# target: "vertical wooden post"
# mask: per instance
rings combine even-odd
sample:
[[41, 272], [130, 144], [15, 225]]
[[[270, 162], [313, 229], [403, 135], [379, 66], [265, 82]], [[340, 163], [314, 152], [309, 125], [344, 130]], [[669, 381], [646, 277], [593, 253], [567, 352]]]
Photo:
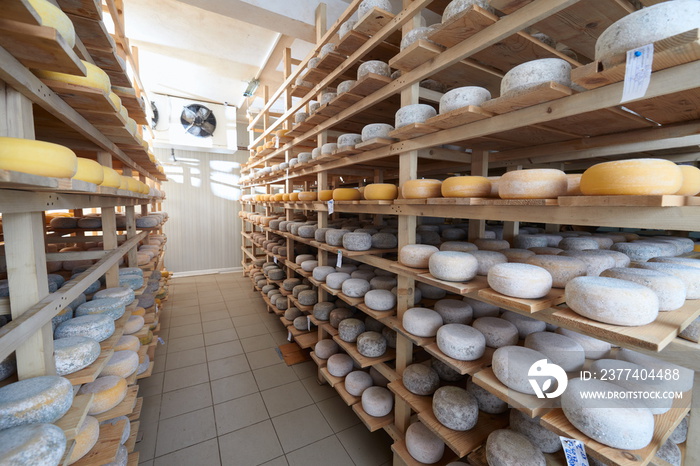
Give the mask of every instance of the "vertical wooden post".
[[[125, 210], [127, 230], [127, 239], [130, 239], [136, 236], [136, 225], [135, 206], [126, 206]], [[129, 267], [138, 267], [137, 252], [137, 246], [135, 246], [127, 252], [127, 262]], [[124, 168], [122, 171], [123, 175], [127, 176], [131, 176], [132, 172], [131, 168]]]
[[[471, 164], [471, 174], [475, 176], [488, 176], [488, 151], [474, 148], [472, 153]], [[481, 220], [469, 219], [469, 228], [468, 235], [469, 241], [484, 237], [486, 220]]]
[[327, 31], [327, 7], [326, 3], [320, 3], [315, 11], [316, 41], [318, 45]]
[[[102, 225], [103, 249], [106, 251], [116, 249], [118, 245], [117, 235], [116, 214], [115, 207], [104, 207], [101, 209]], [[119, 287], [118, 265], [116, 262], [105, 274], [106, 288]], [[112, 162], [111, 155], [103, 151], [97, 152], [97, 161], [103, 166], [112, 168]]]
[[[508, 221], [504, 222], [503, 233], [503, 239], [507, 241], [514, 247], [514, 239], [519, 233], [519, 221]], [[507, 171], [517, 170], [522, 169], [522, 166], [509, 166]]]

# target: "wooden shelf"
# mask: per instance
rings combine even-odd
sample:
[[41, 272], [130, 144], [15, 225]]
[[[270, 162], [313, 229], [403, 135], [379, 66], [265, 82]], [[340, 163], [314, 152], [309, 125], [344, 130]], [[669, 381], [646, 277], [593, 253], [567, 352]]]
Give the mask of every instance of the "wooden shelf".
[[553, 409], [559, 406], [559, 399], [541, 399], [533, 395], [524, 394], [508, 388], [499, 381], [491, 368], [486, 368], [474, 374], [472, 379], [474, 383], [485, 389], [503, 401], [507, 402], [511, 407], [517, 409], [522, 412], [533, 418], [542, 416]]
[[334, 385], [334, 387], [340, 396], [343, 400], [348, 406], [352, 406], [356, 404], [361, 402], [361, 398], [350, 394], [346, 389], [343, 381]]
[[[391, 445], [392, 450], [401, 460], [406, 466], [422, 466], [425, 464], [415, 460], [408, 451], [404, 440], [400, 440]], [[432, 465], [445, 466], [452, 462], [458, 461], [459, 457], [449, 448], [445, 448], [445, 452], [442, 458], [437, 462]]]
[[406, 389], [401, 378], [388, 383], [388, 387], [395, 395], [397, 397], [406, 402], [415, 413], [419, 413], [432, 410], [432, 396], [424, 396], [415, 394]]
[[319, 369], [324, 379], [328, 382], [331, 387], [335, 387], [335, 385], [343, 382], [344, 378], [334, 376], [329, 373], [327, 368], [325, 367]]
[[461, 361], [450, 357], [446, 355], [438, 348], [437, 343], [433, 343], [425, 346], [425, 350], [433, 356], [443, 362], [454, 370], [463, 375], [473, 375], [485, 367], [490, 366], [494, 350], [495, 349], [487, 347], [482, 357], [473, 361]]
[[136, 442], [140, 425], [140, 421], [132, 421], [130, 424], [130, 434], [129, 438], [124, 445], [129, 453], [133, 452], [135, 447]]
[[377, 311], [370, 309], [364, 302], [356, 304], [356, 307], [364, 313], [378, 320], [382, 321], [396, 315], [396, 307], [390, 310], [386, 311]]
[[370, 432], [374, 432], [387, 426], [394, 422], [394, 414], [393, 410], [385, 416], [377, 418], [370, 415], [366, 413], [362, 406], [362, 403], [357, 403], [351, 406], [353, 410]]
[[108, 411], [94, 416], [100, 422], [122, 416], [127, 416], [133, 412], [136, 405], [137, 394], [139, 387], [138, 385], [132, 385], [127, 388], [127, 393], [124, 399], [120, 404]]
[[112, 349], [108, 350], [102, 350], [98, 358], [92, 364], [81, 370], [65, 376], [73, 385], [81, 385], [87, 383], [94, 382], [106, 365], [114, 353]]
[[527, 313], [533, 313], [554, 307], [565, 302], [565, 296], [564, 289], [557, 288], [553, 288], [545, 297], [537, 299], [529, 299], [509, 297], [498, 292], [490, 288], [486, 288], [478, 290], [478, 298], [483, 301], [493, 304], [500, 307], [514, 308]]
[[316, 364], [319, 368], [325, 368], [327, 364], [327, 360], [319, 358], [315, 353], [314, 351], [311, 351], [310, 355], [312, 359]]
[[114, 461], [120, 444], [122, 434], [126, 426], [127, 421], [122, 420], [114, 424], [108, 424], [100, 425], [100, 431], [98, 440], [94, 447], [84, 456], [78, 461], [72, 464], [80, 466], [90, 466], [98, 464], [106, 464]]
[[342, 341], [339, 336], [334, 336], [333, 338], [344, 351], [355, 361], [359, 364], [361, 368], [367, 368], [379, 363], [392, 360], [396, 358], [396, 351], [392, 348], [387, 347], [385, 354], [379, 357], [371, 358], [360, 354], [355, 344]]
[[136, 374], [136, 379], [139, 380], [149, 377], [152, 375], [155, 363], [154, 361], [151, 361], [147, 370], [141, 374]]
[[88, 414], [88, 411], [92, 403], [95, 394], [83, 394], [75, 397], [71, 407], [65, 415], [54, 423], [63, 430], [67, 440], [69, 441], [74, 439]]

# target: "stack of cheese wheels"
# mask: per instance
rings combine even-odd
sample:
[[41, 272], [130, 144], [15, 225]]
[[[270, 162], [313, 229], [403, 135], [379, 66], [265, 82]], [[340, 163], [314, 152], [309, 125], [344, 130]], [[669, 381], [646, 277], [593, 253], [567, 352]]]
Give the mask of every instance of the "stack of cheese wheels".
[[456, 176], [445, 179], [442, 183], [441, 188], [441, 193], [443, 197], [465, 198], [472, 197], [488, 197], [491, 192], [491, 183], [487, 178], [479, 176]]
[[415, 180], [410, 180], [405, 182], [401, 187], [402, 197], [406, 199], [417, 199], [438, 198], [442, 196], [441, 190], [442, 182], [435, 179], [419, 179]]
[[38, 13], [41, 26], [50, 27], [56, 29], [71, 50], [75, 47], [76, 37], [73, 24], [67, 15], [59, 8], [47, 0], [29, 0], [29, 4]]
[[75, 175], [78, 168], [78, 159], [73, 151], [61, 145], [39, 141], [19, 138], [0, 137], [0, 169], [14, 171], [47, 177], [66, 178], [71, 178]]
[[71, 407], [73, 399], [73, 388], [68, 379], [58, 376], [39, 376], [10, 384], [0, 388], [0, 430], [22, 425], [38, 423], [53, 423], [65, 415]]
[[103, 183], [104, 179], [104, 171], [102, 165], [93, 160], [79, 157], [77, 159], [77, 170], [73, 178], [74, 179], [83, 181], [99, 185]]
[[559, 196], [566, 195], [568, 188], [568, 184], [566, 174], [560, 170], [552, 169], [530, 169], [528, 170], [516, 170], [505, 173], [499, 181], [499, 196], [503, 199], [543, 199], [556, 198]]
[[360, 192], [358, 189], [350, 188], [337, 188], [333, 190], [333, 200], [339, 201], [350, 200], [360, 200], [361, 198]]
[[587, 169], [581, 178], [580, 189], [584, 195], [659, 195], [676, 194], [683, 188], [684, 178], [682, 169], [674, 163], [664, 159], [631, 159], [625, 160], [608, 162], [597, 164]]
[[367, 200], [393, 200], [397, 198], [398, 194], [398, 189], [395, 185], [391, 184], [383, 183], [376, 183], [367, 185], [364, 190], [364, 198]]
[[87, 71], [87, 77], [79, 76], [63, 73], [40, 70], [34, 72], [40, 78], [76, 85], [88, 87], [104, 91], [107, 96], [112, 92], [110, 78], [103, 70], [91, 63], [81, 60]]

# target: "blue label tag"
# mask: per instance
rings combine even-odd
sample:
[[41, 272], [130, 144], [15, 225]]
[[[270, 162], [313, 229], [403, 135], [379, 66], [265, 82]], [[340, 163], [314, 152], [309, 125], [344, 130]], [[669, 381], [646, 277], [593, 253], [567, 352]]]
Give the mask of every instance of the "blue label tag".
[[581, 441], [560, 436], [560, 439], [568, 466], [589, 466], [589, 464], [584, 445]]

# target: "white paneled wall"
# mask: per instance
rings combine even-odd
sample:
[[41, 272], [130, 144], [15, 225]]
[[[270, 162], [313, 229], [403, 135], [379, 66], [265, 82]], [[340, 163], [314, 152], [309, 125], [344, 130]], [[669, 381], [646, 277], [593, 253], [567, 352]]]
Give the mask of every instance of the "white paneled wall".
[[155, 149], [155, 154], [164, 166], [169, 180], [162, 185], [167, 197], [162, 208], [170, 214], [164, 230], [168, 238], [165, 262], [168, 270], [175, 272], [198, 272], [241, 267], [241, 226], [238, 214], [241, 191], [238, 185], [241, 164], [247, 160], [248, 153], [240, 150], [234, 154], [222, 154], [174, 149], [174, 160], [170, 149]]

